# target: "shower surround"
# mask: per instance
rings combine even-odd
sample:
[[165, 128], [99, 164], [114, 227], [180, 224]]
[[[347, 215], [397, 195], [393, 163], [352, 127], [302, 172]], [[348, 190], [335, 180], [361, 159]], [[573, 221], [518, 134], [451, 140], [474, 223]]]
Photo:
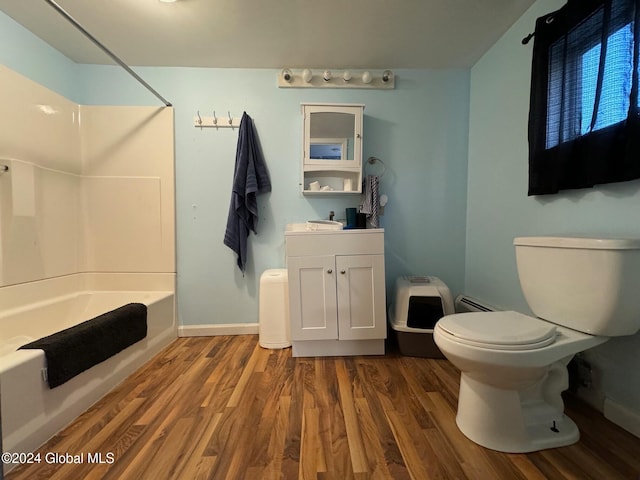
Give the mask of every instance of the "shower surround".
[[[129, 366], [114, 377], [98, 381], [94, 392], [83, 392], [81, 401], [61, 418], [46, 419], [47, 426], [17, 425], [20, 435], [8, 439], [5, 432], [3, 449], [29, 451], [47, 439], [33, 433], [41, 429], [49, 436], [105, 394], [105, 385], [114, 385], [176, 337], [175, 300], [175, 218], [173, 109], [164, 107], [90, 106], [78, 105], [5, 67], [0, 65], [0, 165], [9, 166], [8, 171], [0, 173], [0, 318], [10, 319], [12, 335], [0, 348], [7, 347], [10, 355], [23, 354], [28, 357], [34, 352], [14, 352], [10, 345], [29, 335], [27, 324], [24, 332], [20, 332], [20, 311], [48, 311], [39, 308], [43, 303], [96, 291], [119, 292], [130, 302], [151, 297], [163, 299], [162, 334], [158, 340], [139, 342], [151, 347], [136, 346], [133, 364], [127, 357], [127, 349], [117, 355]], [[5, 405], [16, 405], [16, 399], [9, 399], [10, 392], [19, 390], [15, 375], [0, 371], [2, 414], [3, 424], [16, 414], [6, 410]], [[68, 319], [52, 316], [39, 321], [53, 325], [67, 325]], [[70, 403], [53, 389], [49, 391], [60, 403]], [[39, 368], [31, 374], [41, 377]]]

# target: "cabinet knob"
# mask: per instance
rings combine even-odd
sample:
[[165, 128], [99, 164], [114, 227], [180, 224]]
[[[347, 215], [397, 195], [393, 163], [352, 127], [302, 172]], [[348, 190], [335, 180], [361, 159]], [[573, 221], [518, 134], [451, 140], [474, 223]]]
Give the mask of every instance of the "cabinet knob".
[[331, 274], [333, 272], [332, 269], [328, 269], [327, 272], [329, 274]]
[[341, 270], [340, 273], [344, 275], [346, 272], [345, 270]]

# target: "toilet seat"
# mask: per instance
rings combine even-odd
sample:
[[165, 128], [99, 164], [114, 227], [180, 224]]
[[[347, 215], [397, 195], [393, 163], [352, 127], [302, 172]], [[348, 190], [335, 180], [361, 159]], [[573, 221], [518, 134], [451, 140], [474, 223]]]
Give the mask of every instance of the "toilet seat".
[[458, 314], [446, 316], [439, 320], [435, 326], [448, 335], [453, 336], [458, 343], [489, 349], [519, 351], [532, 350], [550, 345], [554, 342], [557, 334], [555, 325], [514, 311], [504, 311], [502, 312], [477, 312]]

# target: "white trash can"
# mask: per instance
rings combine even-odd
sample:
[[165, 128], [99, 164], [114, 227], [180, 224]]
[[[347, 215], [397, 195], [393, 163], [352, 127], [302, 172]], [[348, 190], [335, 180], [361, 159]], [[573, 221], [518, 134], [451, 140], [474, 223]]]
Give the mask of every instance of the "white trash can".
[[264, 348], [273, 349], [279, 349], [291, 346], [290, 334], [288, 279], [287, 269], [271, 269], [263, 272], [260, 279], [259, 306], [259, 345]]

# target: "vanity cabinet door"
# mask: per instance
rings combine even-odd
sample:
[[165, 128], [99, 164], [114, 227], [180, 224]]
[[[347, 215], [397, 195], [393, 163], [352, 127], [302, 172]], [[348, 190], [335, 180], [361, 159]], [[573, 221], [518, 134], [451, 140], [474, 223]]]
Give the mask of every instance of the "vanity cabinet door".
[[295, 341], [302, 340], [338, 340], [335, 257], [331, 255], [324, 256], [310, 256], [288, 257], [288, 276], [290, 299], [291, 338]]
[[339, 340], [356, 340], [379, 339], [386, 337], [385, 288], [384, 255], [351, 255], [353, 256], [336, 256], [338, 317]]

